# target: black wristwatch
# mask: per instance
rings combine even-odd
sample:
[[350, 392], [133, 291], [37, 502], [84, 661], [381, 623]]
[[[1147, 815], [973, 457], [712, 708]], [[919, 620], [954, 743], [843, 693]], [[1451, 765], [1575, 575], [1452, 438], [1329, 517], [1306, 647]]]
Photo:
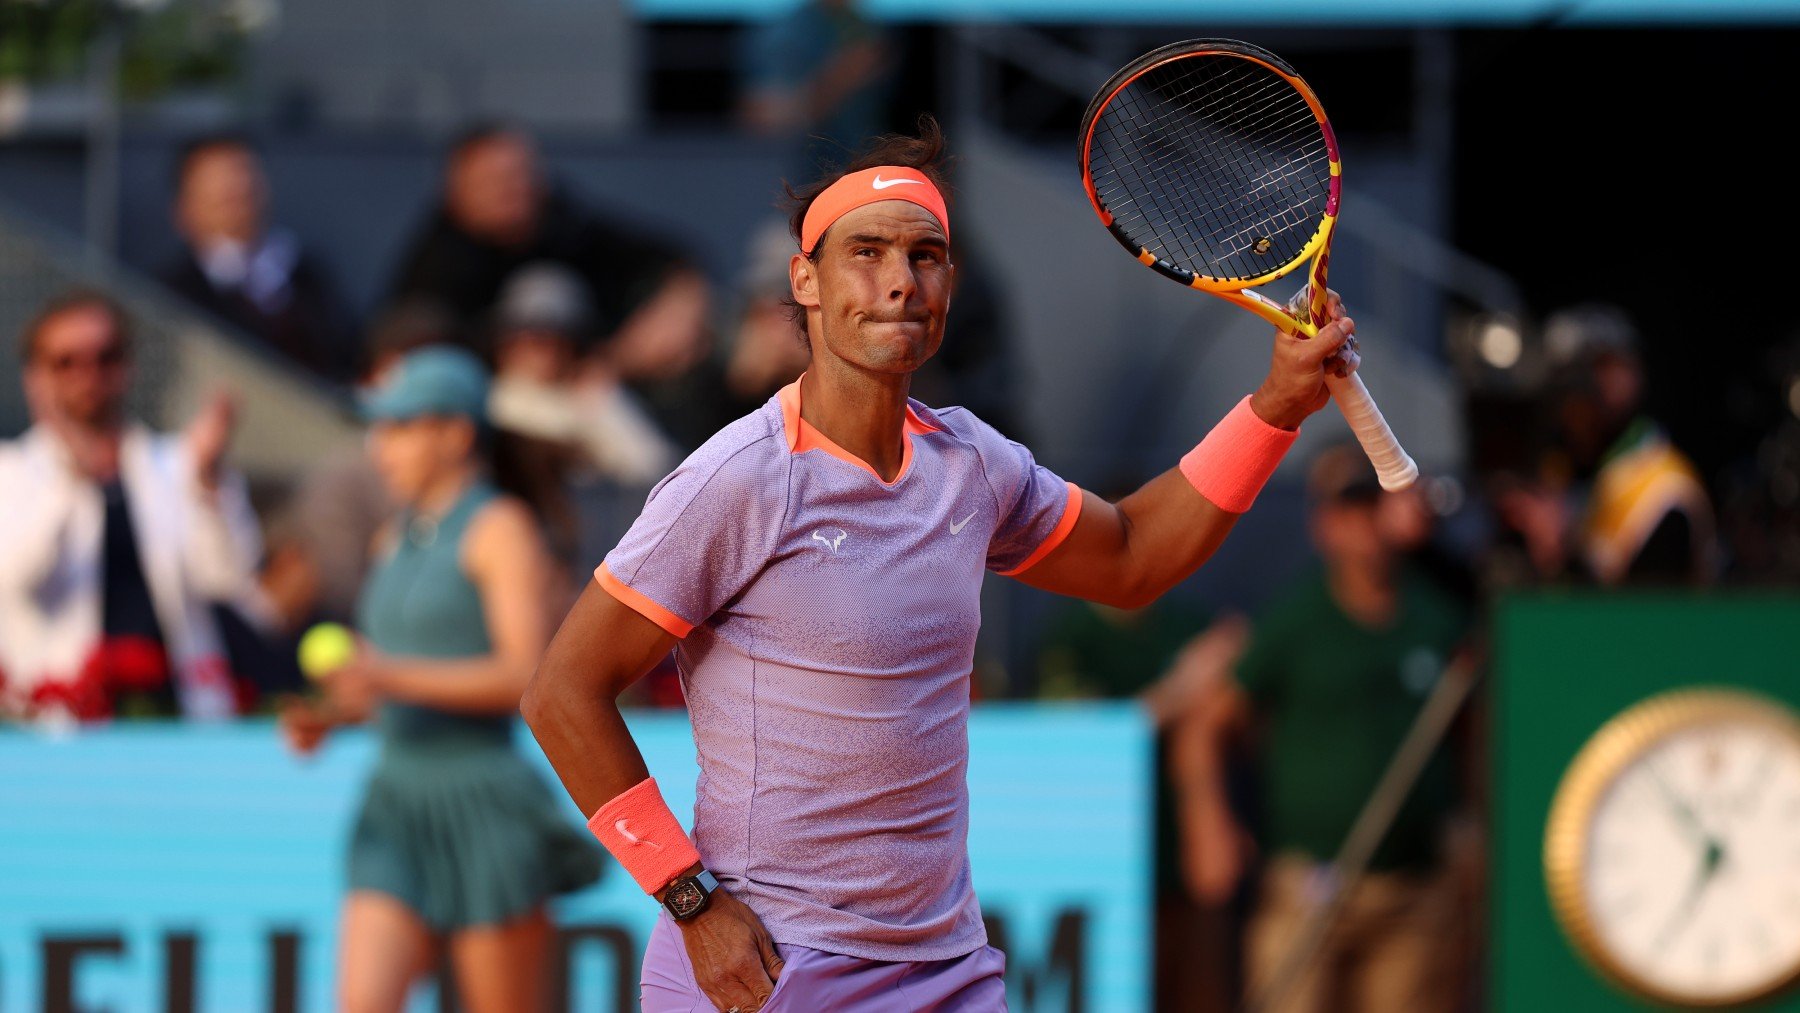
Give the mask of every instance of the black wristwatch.
[[677, 878], [665, 891], [662, 901], [663, 905], [677, 922], [689, 921], [707, 909], [712, 895], [719, 887], [717, 880], [709, 871], [703, 869], [696, 875]]

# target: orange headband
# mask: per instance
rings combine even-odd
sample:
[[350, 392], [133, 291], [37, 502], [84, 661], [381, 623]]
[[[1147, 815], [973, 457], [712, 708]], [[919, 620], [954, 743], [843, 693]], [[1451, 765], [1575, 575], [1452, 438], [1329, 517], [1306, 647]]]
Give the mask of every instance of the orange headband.
[[800, 240], [801, 252], [810, 256], [823, 233], [842, 216], [865, 205], [886, 200], [903, 200], [924, 208], [935, 215], [948, 240], [949, 234], [947, 207], [939, 190], [925, 175], [915, 169], [898, 166], [879, 166], [845, 175], [829, 186], [813, 201], [804, 218]]

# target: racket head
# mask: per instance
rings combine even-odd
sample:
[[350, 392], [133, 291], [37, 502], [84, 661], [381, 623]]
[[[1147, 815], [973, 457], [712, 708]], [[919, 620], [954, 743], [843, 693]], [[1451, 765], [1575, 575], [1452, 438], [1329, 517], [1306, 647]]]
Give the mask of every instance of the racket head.
[[[1335, 134], [1314, 92], [1288, 63], [1262, 48], [1234, 40], [1198, 38], [1151, 51], [1118, 71], [1098, 89], [1081, 122], [1079, 153], [1084, 187], [1103, 224], [1138, 261], [1185, 285], [1220, 294], [1238, 292], [1276, 280], [1311, 259], [1318, 305], [1302, 322], [1319, 325], [1324, 301], [1323, 267], [1340, 199], [1341, 165]], [[1253, 292], [1234, 300], [1265, 316], [1286, 310]]]

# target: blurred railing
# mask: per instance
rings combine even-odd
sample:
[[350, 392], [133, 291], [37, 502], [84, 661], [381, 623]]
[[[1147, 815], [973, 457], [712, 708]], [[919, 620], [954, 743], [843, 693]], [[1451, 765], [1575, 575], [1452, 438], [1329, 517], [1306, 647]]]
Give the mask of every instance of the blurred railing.
[[248, 337], [231, 333], [133, 272], [94, 256], [74, 241], [20, 212], [0, 207], [0, 331], [11, 345], [0, 366], [0, 434], [13, 435], [30, 425], [20, 381], [17, 341], [24, 325], [47, 299], [75, 287], [97, 287], [122, 303], [132, 319], [136, 354], [132, 411], [151, 426], [166, 429], [180, 427], [213, 391], [228, 390], [239, 398], [239, 425], [234, 442], [233, 461], [254, 480], [279, 484], [292, 479], [311, 461], [360, 437], [344, 395], [286, 366]]

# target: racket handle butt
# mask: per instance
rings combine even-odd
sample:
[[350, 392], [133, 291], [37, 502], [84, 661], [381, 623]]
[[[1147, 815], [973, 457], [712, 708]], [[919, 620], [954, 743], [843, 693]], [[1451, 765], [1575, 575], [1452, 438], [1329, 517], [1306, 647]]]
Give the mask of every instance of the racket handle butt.
[[1376, 470], [1382, 488], [1391, 492], [1404, 490], [1415, 482], [1419, 473], [1416, 463], [1398, 442], [1359, 376], [1353, 373], [1348, 377], [1327, 376], [1327, 384], [1335, 400]]
[[1401, 459], [1396, 466], [1390, 469], [1378, 469], [1379, 482], [1384, 490], [1392, 492], [1401, 491], [1413, 485], [1418, 478], [1419, 470], [1413, 459], [1402, 450], [1400, 455]]

